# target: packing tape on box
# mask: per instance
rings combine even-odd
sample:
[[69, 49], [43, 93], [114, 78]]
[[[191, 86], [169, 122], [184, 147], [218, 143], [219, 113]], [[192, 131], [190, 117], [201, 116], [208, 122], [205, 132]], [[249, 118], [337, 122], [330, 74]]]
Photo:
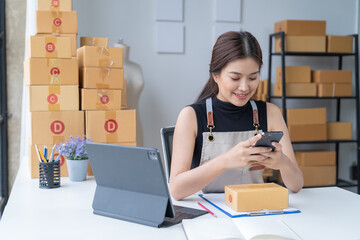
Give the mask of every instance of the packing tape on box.
[[47, 95], [48, 109], [50, 111], [58, 111], [60, 110], [59, 95], [61, 94], [61, 90], [60, 86], [49, 86], [48, 89], [48, 97]]
[[103, 58], [99, 59], [98, 66], [106, 68], [110, 68], [114, 63], [114, 61], [110, 59], [110, 50], [106, 47], [99, 47], [98, 46], [97, 51]]
[[106, 83], [105, 83], [108, 78], [109, 80], [111, 68], [100, 68], [99, 75], [99, 79], [103, 80], [102, 81], [101, 83], [96, 83], [96, 87], [99, 88], [109, 88], [110, 85]]
[[[104, 125], [106, 133], [106, 141], [107, 143], [112, 142], [119, 142], [119, 138], [117, 130], [118, 130], [119, 125], [117, 121], [116, 120], [116, 111], [105, 111], [105, 125]], [[109, 122], [111, 122], [111, 128], [110, 130], [109, 127]], [[113, 131], [111, 132], [109, 132], [109, 130]], [[107, 123], [108, 125], [106, 125]], [[110, 120], [112, 121], [109, 121]]]
[[49, 77], [49, 84], [55, 84], [53, 85], [61, 84], [60, 71], [60, 60], [58, 59], [51, 58], [49, 59], [48, 57], [47, 62], [47, 66], [49, 70], [50, 68]]
[[335, 97], [336, 84], [334, 81], [333, 86], [332, 93], [332, 97]]
[[52, 33], [62, 33], [62, 12], [58, 11], [51, 11], [51, 14], [53, 18], [52, 31]]
[[110, 100], [110, 99], [109, 95], [106, 90], [100, 89], [98, 90], [97, 91], [97, 98], [98, 96], [96, 103], [96, 109], [108, 109], [108, 104]]
[[52, 127], [51, 124], [55, 121], [62, 122], [63, 124], [61, 132], [62, 134], [66, 129], [66, 123], [58, 119], [59, 115], [59, 112], [50, 112], [49, 120], [50, 119], [49, 131], [51, 134], [55, 134], [52, 137], [52, 143], [48, 143], [51, 144], [53, 144], [63, 142], [65, 142], [65, 136], [61, 134], [56, 135], [52, 130], [51, 127]]
[[45, 46], [46, 58], [50, 58], [55, 57], [56, 59], [57, 55], [57, 48], [56, 50], [57, 38], [55, 37], [45, 37]]

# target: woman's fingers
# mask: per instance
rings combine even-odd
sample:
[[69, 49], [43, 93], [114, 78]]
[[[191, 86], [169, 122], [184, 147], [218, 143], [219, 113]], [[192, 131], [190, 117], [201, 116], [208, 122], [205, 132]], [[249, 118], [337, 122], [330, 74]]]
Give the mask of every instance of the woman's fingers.
[[244, 147], [253, 147], [257, 141], [262, 137], [260, 136], [262, 135], [258, 134], [257, 135], [243, 142], [242, 142]]

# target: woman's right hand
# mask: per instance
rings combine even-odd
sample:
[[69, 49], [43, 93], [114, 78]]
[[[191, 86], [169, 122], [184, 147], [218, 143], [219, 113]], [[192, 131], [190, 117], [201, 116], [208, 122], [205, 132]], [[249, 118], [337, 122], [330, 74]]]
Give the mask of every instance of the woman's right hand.
[[225, 169], [242, 168], [252, 164], [256, 164], [257, 162], [265, 160], [268, 157], [261, 155], [261, 153], [270, 152], [273, 150], [268, 147], [254, 147], [255, 143], [261, 138], [261, 134], [257, 134], [257, 135], [247, 140], [241, 142], [236, 145], [224, 154], [225, 159], [224, 164]]

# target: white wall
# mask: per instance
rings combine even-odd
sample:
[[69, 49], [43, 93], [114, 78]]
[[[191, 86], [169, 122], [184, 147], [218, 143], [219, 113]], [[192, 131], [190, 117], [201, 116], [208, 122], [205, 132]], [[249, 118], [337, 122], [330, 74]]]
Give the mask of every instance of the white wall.
[[[196, 98], [208, 78], [208, 68], [211, 56], [213, 29], [213, 14], [214, 0], [184, 0], [185, 50], [185, 54], [157, 54], [155, 47], [155, 10], [156, 0], [74, 0], [73, 9], [78, 11], [79, 31], [79, 36], [109, 36], [109, 44], [113, 45], [119, 37], [123, 37], [126, 43], [131, 46], [130, 59], [140, 64], [143, 69], [145, 86], [140, 99], [139, 111], [142, 124], [144, 139], [144, 147], [155, 147], [161, 150], [160, 135], [159, 131], [161, 127], [175, 124], [178, 113], [185, 106], [192, 103]], [[327, 34], [342, 35], [356, 33], [358, 29], [358, 7], [357, 0], [348, 0], [344, 1], [336, 0], [304, 0], [300, 1], [292, 0], [242, 0], [242, 22], [234, 26], [253, 33], [259, 41], [263, 51], [264, 65], [262, 71], [262, 78], [267, 78], [268, 70], [268, 50], [269, 34], [273, 32], [273, 22], [288, 19], [327, 20]], [[301, 58], [287, 57], [287, 65], [311, 65], [313, 69], [328, 69], [337, 67], [336, 59], [313, 58], [299, 57]], [[349, 121], [355, 116], [351, 102], [349, 102], [344, 111]], [[353, 69], [352, 60], [344, 58], [344, 69]], [[328, 121], [335, 118], [334, 112], [328, 111]], [[321, 104], [307, 101], [305, 105], [321, 106]], [[325, 101], [327, 107], [335, 106], [333, 101]], [[279, 65], [279, 59], [274, 58], [273, 67]], [[305, 106], [295, 103], [290, 103], [290, 106]], [[350, 146], [350, 151], [354, 152], [355, 146]], [[344, 168], [344, 175], [349, 170]]]

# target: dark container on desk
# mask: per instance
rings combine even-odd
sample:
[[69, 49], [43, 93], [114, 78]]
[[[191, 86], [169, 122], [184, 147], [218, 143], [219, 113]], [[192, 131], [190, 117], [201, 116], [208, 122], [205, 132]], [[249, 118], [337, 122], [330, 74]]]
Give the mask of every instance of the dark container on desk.
[[56, 188], [60, 187], [60, 161], [56, 161], [58, 162], [39, 162], [39, 187], [42, 188]]

